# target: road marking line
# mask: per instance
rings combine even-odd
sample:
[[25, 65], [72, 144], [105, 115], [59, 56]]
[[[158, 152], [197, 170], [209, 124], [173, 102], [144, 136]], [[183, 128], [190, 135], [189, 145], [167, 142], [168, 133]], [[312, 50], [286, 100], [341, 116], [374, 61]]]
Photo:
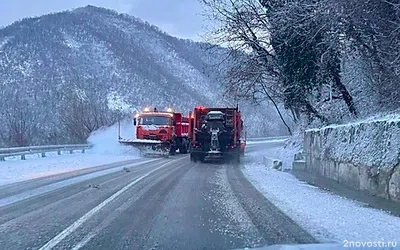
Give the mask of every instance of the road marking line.
[[133, 186], [151, 174], [171, 163], [184, 159], [180, 158], [166, 163], [142, 176], [136, 179], [132, 182], [127, 185], [95, 207], [88, 212], [52, 239], [38, 250], [44, 250], [51, 249], [61, 242], [65, 238], [76, 230], [80, 226], [108, 204], [114, 200], [120, 195]]
[[153, 160], [149, 160], [136, 163], [133, 163], [110, 168], [81, 175], [76, 176], [52, 183], [33, 189], [29, 190], [10, 196], [0, 199], [0, 207], [6, 206], [14, 203], [34, 197], [54, 191], [62, 188], [89, 180], [95, 178], [102, 176], [120, 171], [121, 168], [125, 167], [129, 168], [134, 167], [153, 162], [159, 159], [155, 159]]
[[88, 235], [81, 241], [72, 248], [72, 250], [77, 250], [81, 248], [87, 244], [96, 234], [92, 233]]

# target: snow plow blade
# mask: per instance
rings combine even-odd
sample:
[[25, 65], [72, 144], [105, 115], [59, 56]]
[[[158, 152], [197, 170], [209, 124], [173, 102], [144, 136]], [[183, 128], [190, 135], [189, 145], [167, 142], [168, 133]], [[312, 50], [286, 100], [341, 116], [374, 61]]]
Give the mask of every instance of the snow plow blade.
[[142, 155], [149, 156], [168, 156], [170, 152], [170, 143], [168, 142], [164, 142], [156, 140], [139, 140], [141, 139], [133, 140], [127, 140], [121, 139], [120, 138], [119, 143], [124, 144], [122, 145], [132, 146], [138, 149]]

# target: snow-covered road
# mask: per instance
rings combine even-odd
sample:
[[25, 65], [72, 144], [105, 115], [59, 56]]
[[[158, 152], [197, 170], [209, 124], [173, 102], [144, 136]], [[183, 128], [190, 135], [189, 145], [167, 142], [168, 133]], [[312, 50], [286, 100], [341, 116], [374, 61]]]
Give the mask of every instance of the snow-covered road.
[[312, 236], [264, 198], [247, 180], [243, 175], [240, 166], [212, 162], [192, 163], [187, 155], [175, 155], [168, 158], [158, 158], [151, 162], [146, 159], [136, 159], [139, 163], [127, 163], [116, 166], [109, 166], [105, 169], [97, 168], [91, 173], [76, 171], [72, 174], [63, 174], [0, 187], [0, 241], [5, 249], [49, 249], [53, 247], [60, 249], [82, 248], [88, 249], [234, 249], [284, 243], [316, 243]]
[[[40, 158], [40, 155], [27, 155], [25, 160], [19, 160], [19, 157], [13, 157], [9, 158], [4, 162], [0, 162], [0, 186], [22, 181], [25, 181], [69, 172], [119, 162], [141, 158], [139, 152], [131, 147], [119, 144], [116, 136], [117, 125], [95, 131], [88, 140], [90, 144], [95, 145], [84, 154], [79, 153], [58, 155], [54, 152], [46, 154], [46, 158]], [[134, 130], [129, 122], [123, 122], [121, 125], [124, 132], [124, 138], [132, 139], [134, 137]], [[131, 131], [133, 135], [129, 135]]]
[[383, 211], [367, 207], [365, 205], [355, 201], [347, 199], [307, 184], [296, 179], [292, 174], [285, 172], [281, 172], [267, 167], [262, 164], [262, 155], [281, 159], [288, 164], [292, 161], [294, 152], [288, 150], [284, 150], [282, 143], [270, 143], [249, 147], [248, 153], [249, 159], [245, 162], [244, 174], [266, 198], [287, 214], [290, 217], [307, 230], [317, 239], [324, 242], [331, 242], [342, 243], [346, 240], [350, 241], [371, 242], [375, 241], [398, 242], [400, 245], [400, 218]]
[[30, 158], [24, 161], [19, 160], [0, 162], [0, 186], [22, 181], [31, 180], [37, 178], [60, 174], [81, 169], [89, 168], [121, 161], [136, 159], [139, 158], [135, 155], [119, 155], [103, 154], [91, 153], [90, 151], [84, 155], [79, 153], [70, 155], [71, 154], [61, 155], [61, 156], [50, 154], [45, 158]]
[[[0, 163], [1, 183], [15, 183], [0, 187], [0, 239], [8, 249], [19, 249], [54, 245], [61, 248], [83, 246], [88, 249], [110, 248], [149, 249], [154, 247], [183, 249], [202, 248], [232, 249], [275, 244], [292, 244], [322, 242], [343, 245], [345, 241], [362, 242], [382, 241], [387, 242], [400, 242], [400, 218], [381, 211], [365, 207], [359, 203], [322, 190], [298, 180], [289, 173], [266, 168], [262, 163], [262, 156], [281, 158], [286, 166], [290, 165], [294, 151], [282, 148], [282, 138], [248, 143], [245, 157], [240, 165], [208, 163], [191, 163], [187, 156], [179, 155], [163, 159], [140, 159], [134, 154], [129, 154], [124, 150], [116, 150], [96, 148], [87, 154], [65, 155]], [[38, 232], [33, 228], [42, 228]], [[27, 182], [17, 181], [32, 180]]]

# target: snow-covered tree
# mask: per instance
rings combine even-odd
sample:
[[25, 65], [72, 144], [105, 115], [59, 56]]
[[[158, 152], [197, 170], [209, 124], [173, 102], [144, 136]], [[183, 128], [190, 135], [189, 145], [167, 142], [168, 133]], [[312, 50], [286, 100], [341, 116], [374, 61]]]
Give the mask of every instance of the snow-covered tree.
[[[229, 47], [236, 63], [231, 69], [232, 78], [228, 89], [242, 98], [259, 98], [263, 95], [284, 103], [286, 108], [291, 111], [295, 121], [304, 113], [310, 122], [316, 118], [324, 123], [337, 122], [378, 111], [395, 109], [398, 105], [399, 67], [400, 63], [399, 34], [399, 2], [395, 0], [353, 1], [312, 0], [202, 0], [208, 10], [207, 14], [217, 22], [211, 37], [216, 41]], [[362, 102], [364, 94], [372, 97], [370, 101], [377, 101], [375, 110], [365, 111], [366, 107]], [[356, 72], [344, 67], [352, 66], [353, 70], [356, 60], [360, 66]], [[371, 78], [367, 81], [362, 80], [364, 90], [360, 93], [360, 79]]]

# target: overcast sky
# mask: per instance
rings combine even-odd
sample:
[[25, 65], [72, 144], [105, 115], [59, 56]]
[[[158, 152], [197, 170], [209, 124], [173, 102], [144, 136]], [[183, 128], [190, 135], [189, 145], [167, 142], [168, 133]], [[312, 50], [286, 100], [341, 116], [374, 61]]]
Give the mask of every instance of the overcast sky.
[[159, 27], [163, 30], [172, 35], [184, 38], [188, 38], [198, 40], [202, 40], [198, 35], [202, 33], [204, 25], [204, 18], [201, 14], [201, 5], [198, 0], [0, 0], [0, 26], [5, 26], [10, 24], [15, 21], [25, 17], [37, 16], [49, 13], [90, 5], [100, 6], [116, 10], [116, 11], [134, 15]]

